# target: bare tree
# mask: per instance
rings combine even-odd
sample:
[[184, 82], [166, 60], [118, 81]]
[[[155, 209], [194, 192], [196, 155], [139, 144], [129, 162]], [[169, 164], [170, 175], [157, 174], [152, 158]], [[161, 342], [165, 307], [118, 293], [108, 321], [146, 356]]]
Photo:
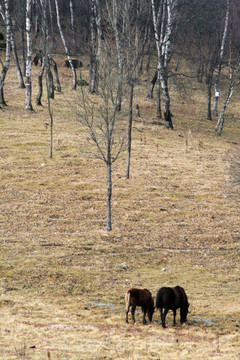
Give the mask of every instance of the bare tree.
[[105, 163], [107, 171], [107, 230], [112, 231], [112, 213], [111, 209], [112, 189], [112, 165], [118, 158], [124, 146], [124, 138], [122, 129], [117, 126], [121, 122], [118, 122], [119, 114], [117, 111], [117, 95], [113, 96], [115, 86], [112, 71], [112, 65], [108, 58], [107, 60], [103, 60], [102, 66], [103, 66], [102, 80], [99, 86], [99, 106], [91, 105], [91, 101], [87, 97], [82, 87], [81, 90], [81, 101], [78, 108], [77, 114], [80, 121], [87, 129], [92, 141], [95, 146], [96, 150], [95, 156]]

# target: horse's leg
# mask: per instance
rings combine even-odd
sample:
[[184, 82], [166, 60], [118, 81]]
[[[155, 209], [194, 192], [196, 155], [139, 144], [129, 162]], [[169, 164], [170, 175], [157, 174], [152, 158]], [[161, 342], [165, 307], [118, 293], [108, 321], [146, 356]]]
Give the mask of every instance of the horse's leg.
[[143, 314], [143, 324], [146, 324], [147, 323], [146, 318], [146, 308], [144, 308], [146, 307], [142, 308]]
[[162, 327], [165, 328], [166, 327], [165, 322], [166, 316], [169, 310], [168, 308], [165, 308], [162, 318]]
[[132, 306], [131, 310], [132, 316], [132, 320], [134, 324], [135, 322], [135, 312], [136, 306]]
[[175, 326], [176, 322], [176, 309], [174, 309], [173, 312], [173, 323]]
[[126, 323], [128, 323], [128, 318], [129, 308], [131, 307], [127, 307], [126, 312]]
[[180, 308], [180, 321], [182, 325], [186, 320], [184, 320], [184, 312], [183, 308]]
[[129, 291], [127, 294], [126, 292], [125, 298], [125, 302], [126, 318], [126, 323], [128, 323], [128, 315], [131, 305], [131, 297]]
[[160, 311], [161, 321], [163, 324], [163, 309], [164, 308], [160, 307]]

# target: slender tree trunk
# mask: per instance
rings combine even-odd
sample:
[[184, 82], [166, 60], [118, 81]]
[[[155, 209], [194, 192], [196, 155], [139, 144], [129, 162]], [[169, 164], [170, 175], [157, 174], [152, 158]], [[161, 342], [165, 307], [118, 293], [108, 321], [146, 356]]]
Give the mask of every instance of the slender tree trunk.
[[57, 64], [56, 63], [50, 54], [48, 55], [49, 59], [49, 60], [53, 67], [55, 75], [55, 78], [57, 86], [57, 91], [60, 92], [61, 92], [61, 86], [58, 74]]
[[[13, 53], [15, 66], [16, 68], [19, 81], [19, 87], [21, 88], [25, 88], [22, 72], [19, 63], [18, 56], [16, 48], [14, 35], [12, 27], [12, 20], [10, 14], [9, 15], [9, 20], [8, 18], [9, 24], [5, 23], [7, 22], [6, 17], [3, 10], [1, 3], [0, 5], [0, 12], [1, 14], [6, 27], [9, 26], [10, 39], [11, 43], [12, 51]], [[7, 12], [9, 13], [8, 9]]]
[[207, 114], [207, 118], [208, 120], [212, 120], [211, 106], [211, 102], [212, 88], [212, 78], [213, 77], [209, 78], [208, 83], [208, 99]]
[[91, 0], [91, 17], [90, 21], [91, 29], [91, 49], [90, 68], [89, 72], [90, 76], [90, 87], [89, 89], [92, 94], [98, 92], [99, 78], [100, 64], [100, 60], [102, 49], [102, 42], [101, 19], [101, 9], [100, 0]]
[[221, 135], [222, 133], [224, 122], [225, 111], [229, 102], [230, 102], [231, 98], [233, 94], [234, 86], [232, 85], [230, 85], [228, 91], [225, 101], [223, 105], [223, 107], [219, 117], [218, 120], [216, 127], [216, 131], [218, 132], [218, 135]]
[[153, 98], [153, 92], [155, 85], [157, 81], [158, 75], [158, 71], [156, 71], [152, 80], [151, 80], [147, 96], [147, 98]]
[[91, 32], [91, 37], [90, 54], [90, 58], [89, 77], [89, 90], [92, 94], [96, 92], [96, 85], [95, 81], [96, 79], [95, 75], [96, 71], [96, 34], [94, 26], [94, 18], [92, 13], [91, 16], [90, 24]]
[[42, 9], [43, 19], [43, 25], [42, 30], [43, 28], [44, 42], [44, 55], [43, 62], [42, 66], [44, 64], [46, 68], [45, 77], [46, 81], [47, 97], [48, 109], [50, 120], [50, 158], [54, 157], [53, 156], [53, 112], [51, 111], [51, 107], [50, 98], [54, 98], [53, 76], [50, 67], [49, 42], [49, 34], [47, 18], [47, 0], [40, 0], [41, 5]]
[[212, 120], [211, 104], [212, 92], [213, 76], [214, 70], [216, 66], [217, 56], [217, 48], [216, 48], [213, 53], [210, 64], [209, 69], [206, 75], [206, 82], [208, 86], [208, 97], [207, 118], [208, 120]]
[[[199, 61], [199, 65], [197, 71], [197, 81], [200, 83], [204, 82], [203, 81], [204, 68], [205, 63], [205, 59], [202, 49], [202, 43], [200, 43], [200, 47], [199, 45], [200, 50]], [[201, 42], [201, 40], [199, 41]]]
[[27, 0], [26, 5], [26, 28], [27, 48], [27, 53], [26, 74], [26, 91], [25, 106], [25, 110], [33, 110], [32, 105], [32, 94], [31, 75], [32, 55], [32, 28], [31, 24], [32, 12], [32, 0]]
[[22, 26], [20, 28], [20, 44], [21, 54], [22, 68], [22, 72], [23, 76], [26, 76], [26, 60], [25, 47], [24, 30]]
[[48, 110], [50, 118], [50, 154], [49, 156], [51, 160], [53, 156], [53, 113], [51, 109], [51, 105], [50, 101], [51, 91], [49, 81], [49, 75], [48, 75], [50, 70], [49, 67], [49, 62], [46, 67], [46, 84], [47, 92]]
[[228, 90], [224, 104], [216, 126], [216, 131], [217, 131], [219, 135], [221, 135], [223, 128], [224, 123], [224, 119], [225, 111], [230, 101], [234, 91], [234, 89], [240, 82], [239, 74], [240, 72], [240, 59], [238, 58], [237, 62], [236, 60], [236, 64], [233, 68], [231, 61], [231, 52], [230, 54], [230, 60], [229, 58], [230, 68], [229, 85]]
[[56, 13], [57, 17], [57, 22], [60, 35], [64, 46], [65, 52], [67, 56], [69, 63], [73, 73], [73, 84], [72, 89], [75, 90], [77, 86], [77, 79], [76, 70], [73, 65], [72, 58], [71, 58], [69, 50], [65, 40], [61, 24], [59, 10], [58, 0], [55, 0]]
[[213, 112], [215, 116], [218, 116], [218, 102], [220, 94], [219, 87], [219, 83], [221, 70], [224, 52], [225, 50], [225, 46], [227, 35], [229, 23], [230, 2], [230, 0], [226, 0], [226, 7], [227, 5], [226, 12], [225, 21], [223, 35], [221, 44], [221, 48], [219, 58], [217, 69], [215, 77], [215, 84], [214, 82], [215, 92], [214, 103]]
[[160, 74], [161, 78], [161, 86], [163, 94], [163, 106], [164, 114], [165, 126], [169, 129], [173, 129], [172, 118], [172, 116], [170, 110], [170, 98], [168, 88], [168, 82], [166, 76], [167, 75], [164, 75]]
[[53, 77], [52, 72], [50, 68], [50, 66], [48, 66], [48, 70], [47, 74], [48, 78], [48, 94], [49, 98], [54, 99], [54, 90]]
[[130, 85], [130, 89], [129, 108], [129, 114], [128, 133], [128, 145], [127, 158], [126, 177], [128, 180], [130, 176], [130, 165], [131, 153], [132, 135], [132, 131], [133, 113], [133, 103], [134, 87], [134, 83], [131, 83]]
[[71, 24], [72, 32], [73, 36], [74, 46], [75, 52], [76, 50], [76, 35], [75, 28], [74, 19], [74, 15], [73, 2], [74, 1], [70, 0], [69, 4], [70, 8]]
[[121, 110], [122, 98], [122, 94], [123, 64], [123, 56], [122, 45], [120, 37], [120, 34], [118, 26], [118, 7], [117, 0], [113, 0], [113, 25], [116, 43], [117, 50], [118, 68], [118, 87], [117, 92], [118, 96], [117, 101], [117, 110], [119, 111]]
[[[170, 99], [168, 87], [168, 64], [171, 58], [170, 49], [171, 41], [171, 37], [173, 30], [174, 17], [175, 13], [175, 8], [177, 4], [177, 0], [168, 0], [159, 5], [158, 15], [156, 12], [155, 1], [151, 0], [154, 30], [157, 50], [158, 62], [158, 75], [160, 78], [163, 99], [163, 103], [165, 124], [167, 128], [173, 129], [172, 118], [170, 107]], [[158, 26], [160, 21], [161, 26], [162, 27]], [[161, 28], [159, 33], [159, 27]]]
[[[240, 62], [239, 60], [238, 67], [234, 78], [234, 76], [232, 72], [231, 71], [230, 77], [229, 86], [225, 101], [223, 105], [223, 107], [219, 117], [218, 120], [216, 127], [216, 131], [218, 132], [218, 135], [221, 135], [222, 133], [224, 122], [225, 111], [230, 101], [233, 94], [234, 88], [236, 84], [235, 83], [235, 78], [239, 72]], [[238, 85], [239, 81], [239, 79], [237, 82]]]
[[157, 71], [157, 90], [156, 94], [157, 108], [157, 117], [161, 119], [162, 118], [161, 105], [161, 84], [160, 75]]
[[150, 52], [151, 46], [151, 29], [150, 25], [148, 31], [147, 46], [147, 56], [146, 67], [146, 71], [148, 72], [150, 67], [151, 51]]
[[18, 0], [17, 3], [18, 20], [16, 24], [18, 29], [19, 35], [19, 42], [21, 58], [21, 68], [22, 76], [25, 77], [26, 75], [26, 63], [25, 44], [25, 38], [24, 33], [26, 26], [26, 0]]
[[19, 88], [25, 88], [25, 86], [22, 71], [20, 66], [17, 52], [14, 37], [12, 32], [11, 36], [11, 40], [12, 50], [14, 58], [15, 65], [17, 72], [19, 83]]
[[43, 60], [42, 64], [41, 69], [38, 76], [38, 83], [39, 89], [38, 94], [36, 100], [36, 105], [42, 106], [41, 100], [42, 96], [43, 88], [42, 84], [42, 80], [45, 68], [45, 58], [43, 58]]
[[111, 163], [111, 159], [109, 163], [107, 163], [107, 230], [110, 231], [112, 230], [111, 210], [111, 206], [112, 188], [112, 174]]
[[5, 13], [1, 15], [4, 16], [5, 20], [6, 28], [6, 46], [5, 61], [4, 65], [2, 62], [2, 70], [0, 76], [0, 104], [5, 105], [6, 105], [6, 103], [4, 97], [4, 87], [5, 79], [10, 65], [10, 61], [11, 41], [11, 32], [10, 23], [9, 4], [9, 0], [4, 0], [5, 12]]
[[53, 24], [53, 20], [52, 9], [51, 0], [48, 0], [48, 4], [49, 14], [50, 22], [51, 32], [52, 38], [54, 37]]

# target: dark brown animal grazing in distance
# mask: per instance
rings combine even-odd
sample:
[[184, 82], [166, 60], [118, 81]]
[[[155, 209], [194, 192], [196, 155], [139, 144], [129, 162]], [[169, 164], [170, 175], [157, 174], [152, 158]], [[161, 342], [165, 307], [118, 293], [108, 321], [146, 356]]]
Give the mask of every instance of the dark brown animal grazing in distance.
[[148, 314], [149, 321], [151, 322], [154, 311], [154, 301], [152, 295], [150, 291], [146, 289], [141, 289], [131, 288], [126, 294], [125, 298], [126, 310], [126, 321], [128, 324], [128, 313], [131, 306], [132, 319], [135, 324], [135, 314], [136, 306], [141, 306], [143, 314], [143, 324], [146, 324], [146, 314]]
[[[161, 310], [160, 311], [161, 319], [163, 328], [165, 328], [165, 322], [166, 316], [169, 310], [173, 310], [173, 324], [176, 324], [176, 311], [179, 307], [180, 309], [180, 318], [181, 324], [187, 321], [187, 317], [189, 305], [187, 296], [183, 288], [179, 286], [177, 286], [173, 288], [168, 287], [164, 287], [160, 288], [157, 294], [156, 299], [156, 308]], [[163, 308], [165, 309], [163, 314]]]

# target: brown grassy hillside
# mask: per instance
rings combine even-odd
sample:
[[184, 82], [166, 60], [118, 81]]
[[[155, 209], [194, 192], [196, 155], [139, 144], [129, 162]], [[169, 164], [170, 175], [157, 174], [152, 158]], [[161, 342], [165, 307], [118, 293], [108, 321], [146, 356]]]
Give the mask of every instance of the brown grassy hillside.
[[[187, 95], [179, 94], [177, 87], [173, 85], [172, 104], [174, 131], [170, 131], [159, 125], [155, 116], [154, 100], [146, 99], [146, 82], [148, 75], [144, 76], [136, 88], [136, 101], [140, 106], [142, 117], [134, 120], [131, 174], [129, 181], [125, 179], [125, 153], [113, 168], [113, 232], [106, 232], [106, 170], [104, 164], [92, 157], [85, 157], [81, 150], [89, 145], [85, 129], [80, 126], [71, 104], [75, 104], [78, 95], [71, 89], [71, 71], [63, 67], [64, 59], [59, 57], [62, 91], [52, 102], [54, 118], [54, 140], [53, 159], [49, 159], [50, 130], [46, 99], [43, 107], [34, 107], [34, 112], [24, 112], [25, 91], [17, 88], [15, 69], [11, 67], [6, 81], [5, 94], [8, 106], [1, 109], [0, 178], [0, 239], [1, 243], [0, 280], [0, 360], [29, 359], [33, 360], [50, 359], [169, 359], [240, 359], [240, 341], [239, 337], [240, 315], [239, 289], [240, 285], [239, 260], [240, 253], [239, 188], [233, 187], [234, 163], [239, 154], [240, 117], [239, 96], [237, 92], [226, 113], [226, 123], [222, 137], [216, 136], [214, 129], [215, 123], [205, 120], [205, 99], [202, 85], [186, 83]], [[159, 314], [155, 312], [152, 325], [142, 325], [140, 308], [136, 313], [136, 325], [125, 323], [124, 308], [124, 293], [132, 286], [149, 288], [155, 295], [160, 286], [174, 286], [178, 284], [184, 287], [189, 297], [190, 311], [187, 324], [180, 326], [178, 313], [178, 326], [172, 326], [172, 313], [167, 316], [167, 328], [162, 330]], [[38, 69], [34, 68], [33, 89], [35, 100]], [[127, 98], [125, 102], [123, 125], [127, 120]], [[82, 75], [87, 79], [86, 67]]]

